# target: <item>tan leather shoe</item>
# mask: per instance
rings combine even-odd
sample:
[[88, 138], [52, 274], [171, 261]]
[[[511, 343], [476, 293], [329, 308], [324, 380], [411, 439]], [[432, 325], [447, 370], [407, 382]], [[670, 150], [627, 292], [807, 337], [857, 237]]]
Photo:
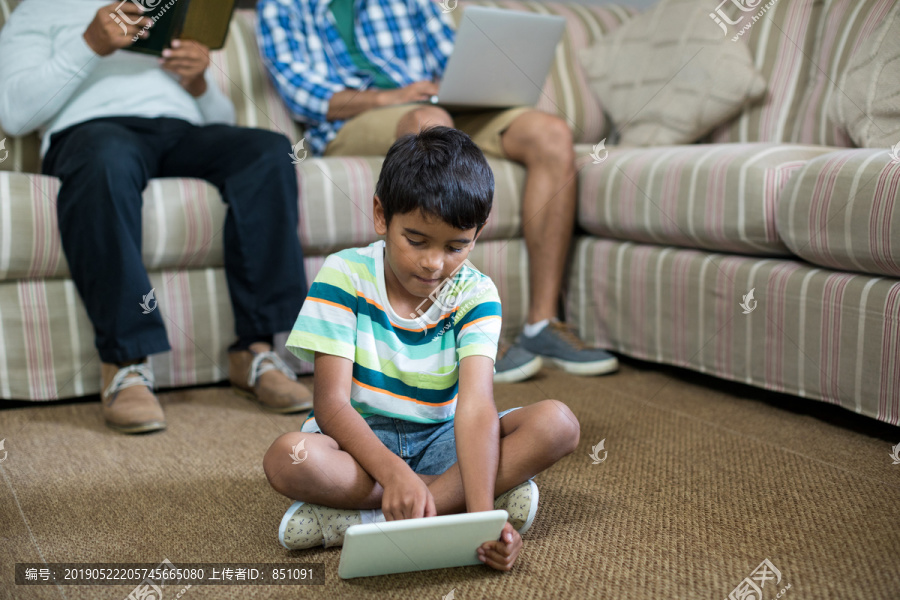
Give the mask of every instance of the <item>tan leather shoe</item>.
[[101, 408], [104, 419], [109, 427], [123, 433], [142, 433], [165, 429], [166, 425], [163, 410], [152, 390], [154, 383], [148, 362], [120, 367], [116, 364], [102, 363], [101, 368], [102, 385]]
[[229, 353], [229, 378], [236, 393], [256, 400], [267, 410], [279, 413], [292, 413], [305, 411], [312, 408], [312, 395], [307, 387], [296, 381], [296, 375], [272, 349], [271, 345], [264, 342], [257, 342], [250, 345], [249, 350], [234, 351]]

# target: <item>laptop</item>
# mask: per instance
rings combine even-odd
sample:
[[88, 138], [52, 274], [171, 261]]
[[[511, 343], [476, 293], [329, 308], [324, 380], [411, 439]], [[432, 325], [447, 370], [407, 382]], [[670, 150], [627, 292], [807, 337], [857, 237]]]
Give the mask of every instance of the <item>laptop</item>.
[[432, 103], [455, 109], [473, 109], [489, 107], [533, 106], [537, 102], [553, 61], [556, 47], [564, 31], [565, 21], [564, 17], [468, 5], [464, 12], [457, 33], [453, 52], [448, 60], [437, 95], [431, 98]]
[[484, 542], [498, 539], [509, 514], [504, 509], [483, 512], [467, 513], [356, 525], [349, 527], [345, 533], [338, 571], [339, 577], [343, 579], [452, 567], [483, 564], [478, 560], [476, 550]]

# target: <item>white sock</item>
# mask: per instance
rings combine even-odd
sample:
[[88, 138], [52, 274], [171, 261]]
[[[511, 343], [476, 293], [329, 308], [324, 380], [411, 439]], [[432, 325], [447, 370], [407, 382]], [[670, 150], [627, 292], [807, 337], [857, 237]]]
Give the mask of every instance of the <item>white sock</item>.
[[364, 524], [374, 523], [385, 522], [386, 520], [381, 509], [374, 509], [370, 510], [366, 509], [360, 511], [361, 523]]
[[533, 324], [526, 323], [523, 328], [523, 334], [527, 337], [534, 337], [540, 333], [550, 322], [550, 319], [545, 319]]

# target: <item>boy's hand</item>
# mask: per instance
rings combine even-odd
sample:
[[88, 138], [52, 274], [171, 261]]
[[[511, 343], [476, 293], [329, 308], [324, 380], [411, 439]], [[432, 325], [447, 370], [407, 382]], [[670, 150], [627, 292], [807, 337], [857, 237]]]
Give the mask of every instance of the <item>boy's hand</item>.
[[409, 467], [398, 472], [388, 480], [383, 483], [382, 511], [387, 521], [436, 516], [436, 511], [433, 497], [426, 484]]
[[483, 544], [477, 550], [477, 557], [486, 565], [497, 570], [504, 571], [510, 571], [523, 545], [520, 534], [507, 521], [502, 529], [499, 541], [490, 541]]
[[206, 92], [207, 86], [204, 74], [210, 63], [208, 47], [198, 42], [190, 40], [172, 40], [171, 48], [163, 50], [161, 62], [162, 68], [172, 72], [179, 76], [182, 87], [195, 97], [199, 97]]

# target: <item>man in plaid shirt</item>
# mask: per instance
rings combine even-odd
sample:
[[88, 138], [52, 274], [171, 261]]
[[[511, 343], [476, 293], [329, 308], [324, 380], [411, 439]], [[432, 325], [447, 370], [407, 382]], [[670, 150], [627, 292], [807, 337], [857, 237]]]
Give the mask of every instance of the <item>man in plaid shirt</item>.
[[280, 94], [295, 118], [306, 126], [306, 139], [314, 154], [330, 156], [383, 156], [398, 137], [438, 124], [464, 130], [485, 153], [522, 163], [528, 171], [522, 206], [523, 231], [529, 255], [530, 304], [526, 324], [514, 347], [499, 349], [495, 381], [508, 382], [525, 380], [541, 369], [542, 357], [571, 373], [582, 375], [606, 374], [617, 369], [617, 359], [603, 350], [588, 348], [555, 316], [574, 224], [576, 204], [576, 175], [572, 134], [564, 119], [528, 107], [449, 114], [445, 109], [424, 102], [434, 95], [454, 44], [455, 31], [440, 5], [430, 0], [259, 0], [258, 37], [262, 58]]

